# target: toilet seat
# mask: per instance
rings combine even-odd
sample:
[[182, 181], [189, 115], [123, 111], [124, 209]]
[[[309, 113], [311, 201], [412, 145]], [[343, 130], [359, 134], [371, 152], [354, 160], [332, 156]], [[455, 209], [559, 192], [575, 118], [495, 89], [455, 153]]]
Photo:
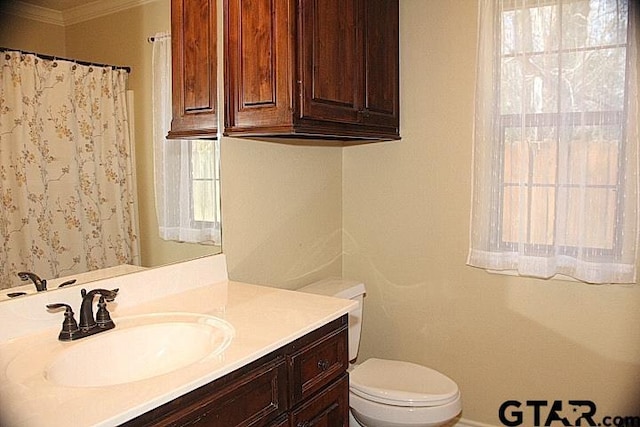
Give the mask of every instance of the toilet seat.
[[414, 407], [433, 407], [446, 405], [460, 398], [459, 389], [455, 382], [443, 374], [430, 368], [408, 362], [378, 359], [373, 358], [367, 360], [353, 369], [350, 374], [350, 391], [360, 397], [370, 401], [393, 406]]

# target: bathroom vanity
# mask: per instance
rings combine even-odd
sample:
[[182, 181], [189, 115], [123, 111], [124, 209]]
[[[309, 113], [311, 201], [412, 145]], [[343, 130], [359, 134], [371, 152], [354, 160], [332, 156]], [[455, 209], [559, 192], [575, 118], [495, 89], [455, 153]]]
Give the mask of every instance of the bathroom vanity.
[[178, 425], [227, 426], [263, 425], [268, 426], [294, 426], [298, 427], [314, 425], [347, 426], [348, 418], [347, 335], [347, 317], [344, 316], [238, 370], [142, 415], [124, 424], [124, 426], [174, 426]]
[[[105, 426], [188, 425], [227, 426], [240, 425], [301, 427], [319, 423], [326, 425], [347, 425], [348, 414], [347, 339], [347, 314], [355, 303], [351, 301], [235, 282], [227, 280], [224, 255], [216, 255], [91, 283], [87, 288], [120, 289], [117, 298], [109, 307], [116, 329], [66, 344], [57, 340], [63, 313], [51, 313], [44, 310], [45, 303], [66, 302], [77, 312], [80, 301], [79, 288], [67, 287], [0, 304], [0, 426]], [[152, 329], [135, 329], [188, 325], [178, 331], [200, 331], [207, 319], [216, 319], [227, 328], [215, 352], [194, 361], [182, 362], [172, 368], [140, 373], [149, 366], [163, 364], [165, 359], [143, 355], [141, 365], [135, 355], [145, 352], [126, 342], [128, 331], [145, 331], [146, 336], [153, 337]], [[84, 361], [81, 355], [91, 354], [90, 348], [100, 348], [104, 342], [104, 354]], [[66, 364], [74, 367], [68, 373], [55, 370]], [[121, 369], [127, 366], [139, 366], [131, 372]], [[183, 343], [199, 342], [196, 335]], [[121, 361], [118, 355], [128, 353], [128, 360]], [[149, 345], [153, 348], [165, 346], [154, 341]], [[88, 374], [74, 378], [75, 371]], [[196, 349], [185, 348], [184, 355]], [[195, 319], [181, 324], [182, 319]]]

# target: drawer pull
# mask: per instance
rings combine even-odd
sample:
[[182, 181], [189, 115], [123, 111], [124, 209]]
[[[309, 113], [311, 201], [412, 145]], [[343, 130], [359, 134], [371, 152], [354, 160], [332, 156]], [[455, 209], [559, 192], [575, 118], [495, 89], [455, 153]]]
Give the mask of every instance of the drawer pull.
[[308, 420], [303, 422], [302, 421], [297, 423], [296, 427], [310, 427], [311, 424]]
[[317, 365], [319, 370], [324, 371], [325, 371], [329, 368], [330, 364], [328, 360], [324, 359], [319, 361]]

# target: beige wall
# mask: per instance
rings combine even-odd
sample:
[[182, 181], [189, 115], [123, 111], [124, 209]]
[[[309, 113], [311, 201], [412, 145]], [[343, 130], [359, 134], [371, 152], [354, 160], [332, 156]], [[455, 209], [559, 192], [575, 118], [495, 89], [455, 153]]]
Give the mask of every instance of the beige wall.
[[[498, 408], [504, 400], [565, 400], [590, 399], [596, 403], [599, 415], [638, 415], [640, 396], [640, 286], [593, 286], [572, 282], [538, 280], [491, 274], [465, 265], [469, 230], [471, 145], [476, 44], [477, 1], [469, 0], [401, 0], [401, 142], [344, 148], [343, 160], [344, 275], [366, 281], [367, 291], [361, 359], [373, 356], [410, 360], [430, 366], [451, 376], [463, 390], [464, 418], [499, 425]], [[533, 424], [531, 407], [523, 425]]]
[[342, 150], [338, 147], [308, 147], [223, 137], [221, 149], [222, 168], [223, 250], [226, 255], [230, 278], [235, 280], [294, 289], [312, 281], [329, 276], [340, 276], [342, 265], [342, 240], [341, 236], [342, 218]]

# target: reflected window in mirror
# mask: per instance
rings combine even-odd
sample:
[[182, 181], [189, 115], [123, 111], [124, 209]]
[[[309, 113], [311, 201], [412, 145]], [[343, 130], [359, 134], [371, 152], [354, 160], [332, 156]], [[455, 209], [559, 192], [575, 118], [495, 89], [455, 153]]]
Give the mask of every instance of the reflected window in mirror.
[[192, 221], [203, 226], [220, 229], [220, 222], [221, 216], [220, 205], [218, 202], [220, 193], [219, 142], [214, 140], [194, 140], [189, 142], [191, 146], [192, 188], [192, 198], [191, 203], [193, 215]]
[[153, 64], [153, 104], [154, 184], [159, 236], [165, 240], [194, 243], [220, 245], [221, 241], [219, 194], [220, 187], [218, 159], [219, 143], [214, 140], [187, 140], [167, 139], [172, 117], [171, 80], [171, 36], [167, 33], [158, 33], [153, 38], [152, 60]]

